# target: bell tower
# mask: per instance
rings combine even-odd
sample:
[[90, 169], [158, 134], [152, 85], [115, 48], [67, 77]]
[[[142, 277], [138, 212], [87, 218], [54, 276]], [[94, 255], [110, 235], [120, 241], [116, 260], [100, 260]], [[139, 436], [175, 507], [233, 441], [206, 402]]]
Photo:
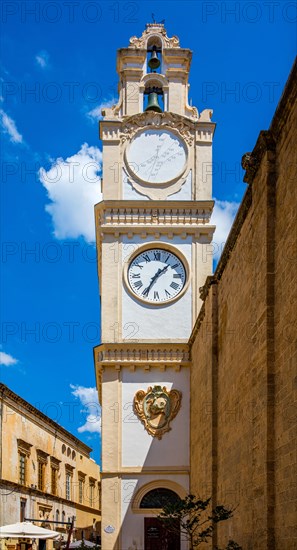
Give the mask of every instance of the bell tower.
[[[184, 496], [189, 490], [189, 379], [190, 361], [187, 343], [200, 307], [199, 289], [211, 273], [212, 263], [210, 248], [214, 227], [210, 223], [212, 208], [212, 141], [215, 125], [211, 120], [212, 111], [208, 109], [199, 114], [197, 108], [188, 104], [189, 75], [192, 53], [189, 49], [181, 48], [177, 37], [168, 38], [163, 24], [147, 24], [141, 38], [131, 37], [129, 46], [118, 50], [119, 102], [111, 108], [103, 110], [100, 131], [103, 147], [103, 201], [95, 206], [96, 233], [101, 301], [102, 343], [94, 349], [96, 378], [102, 409], [102, 546], [103, 550], [143, 549], [158, 548], [156, 539], [161, 538], [161, 528], [155, 516], [164, 499]], [[185, 543], [171, 540], [167, 549], [186, 549]]]

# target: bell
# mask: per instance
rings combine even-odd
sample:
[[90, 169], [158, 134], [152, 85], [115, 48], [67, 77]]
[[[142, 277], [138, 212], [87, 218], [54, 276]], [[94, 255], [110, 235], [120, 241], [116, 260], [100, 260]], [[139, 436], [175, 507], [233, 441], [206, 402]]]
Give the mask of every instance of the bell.
[[158, 68], [160, 65], [161, 64], [159, 59], [157, 55], [156, 48], [154, 45], [150, 60], [149, 59], [148, 64], [149, 68], [153, 70]]
[[148, 102], [146, 108], [145, 107], [145, 112], [148, 111], [153, 111], [161, 113], [162, 111], [158, 101], [158, 94], [155, 92], [151, 92], [148, 96]]

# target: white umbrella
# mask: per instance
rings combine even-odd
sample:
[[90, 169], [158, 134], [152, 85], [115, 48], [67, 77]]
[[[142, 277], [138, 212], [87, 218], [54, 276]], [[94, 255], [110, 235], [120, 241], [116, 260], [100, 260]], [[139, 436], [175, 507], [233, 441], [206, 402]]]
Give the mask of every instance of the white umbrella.
[[69, 547], [70, 549], [79, 548], [83, 545], [87, 547], [92, 547], [96, 546], [96, 544], [90, 541], [86, 540], [77, 540], [77, 541], [70, 543]]
[[19, 522], [17, 523], [0, 527], [0, 538], [14, 538], [47, 539], [55, 539], [60, 537], [60, 533], [47, 529], [42, 528], [37, 526], [30, 522]]

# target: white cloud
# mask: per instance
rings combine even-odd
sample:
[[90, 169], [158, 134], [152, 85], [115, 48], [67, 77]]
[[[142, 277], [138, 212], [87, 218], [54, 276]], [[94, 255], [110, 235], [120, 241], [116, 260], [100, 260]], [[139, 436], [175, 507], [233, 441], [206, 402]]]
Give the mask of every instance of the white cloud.
[[216, 228], [213, 239], [213, 243], [214, 249], [213, 248], [214, 259], [218, 260], [221, 254], [227, 239], [234, 219], [240, 203], [229, 201], [224, 201], [215, 199], [215, 204], [213, 214], [211, 220], [212, 224], [216, 225]]
[[94, 122], [95, 122], [102, 119], [103, 118], [101, 112], [101, 110], [106, 108], [110, 108], [117, 103], [118, 99], [113, 98], [112, 99], [104, 101], [99, 105], [90, 111], [86, 113], [88, 118], [89, 118]]
[[41, 50], [35, 57], [35, 59], [38, 65], [43, 69], [47, 68], [49, 64], [49, 54], [45, 50]]
[[101, 169], [102, 153], [97, 147], [90, 147], [85, 143], [78, 152], [65, 160], [58, 158], [52, 162], [51, 168], [47, 171], [42, 167], [39, 172], [39, 178], [48, 193], [48, 197], [52, 202], [45, 207], [47, 212], [52, 216], [55, 237], [59, 239], [84, 237], [87, 242], [95, 242], [95, 236], [94, 213], [93, 211], [94, 205], [102, 200], [101, 187], [101, 180], [98, 173]]
[[74, 385], [71, 384], [70, 386], [72, 390], [72, 395], [79, 399], [80, 403], [82, 404], [83, 408], [80, 412], [87, 414], [85, 424], [84, 424], [78, 428], [78, 432], [83, 433], [81, 432], [101, 433], [101, 408], [98, 401], [98, 395], [97, 391], [95, 387], [86, 387]]
[[14, 365], [18, 363], [18, 360], [13, 357], [9, 354], [6, 353], [2, 351], [0, 351], [0, 364], [5, 366], [9, 366]]
[[2, 128], [4, 132], [8, 134], [10, 139], [13, 143], [21, 143], [23, 142], [23, 138], [21, 134], [17, 131], [16, 125], [13, 119], [8, 116], [3, 109], [0, 109], [1, 123]]

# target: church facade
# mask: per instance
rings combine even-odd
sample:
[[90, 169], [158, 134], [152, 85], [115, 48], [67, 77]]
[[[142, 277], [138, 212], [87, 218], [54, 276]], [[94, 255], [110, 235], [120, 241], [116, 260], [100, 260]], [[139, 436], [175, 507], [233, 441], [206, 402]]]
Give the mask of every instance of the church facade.
[[[277, 489], [276, 438], [284, 438], [282, 444], [287, 445], [291, 432], [284, 436], [276, 416], [278, 399], [287, 399], [282, 391], [283, 371], [280, 367], [279, 386], [275, 386], [277, 352], [274, 343], [276, 314], [274, 296], [276, 285], [273, 275], [278, 253], [282, 254], [282, 244], [277, 248], [276, 234], [285, 239], [284, 216], [279, 214], [279, 232], [275, 227], [276, 213], [282, 212], [285, 200], [292, 198], [283, 178], [280, 206], [275, 207], [276, 143], [286, 133], [282, 122], [275, 122], [274, 130], [261, 134], [254, 152], [244, 157], [248, 190], [214, 277], [209, 250], [215, 228], [212, 224], [212, 141], [215, 128], [210, 108], [201, 113], [188, 103], [188, 81], [192, 51], [181, 47], [177, 37], [168, 38], [163, 24], [148, 24], [140, 39], [132, 36], [129, 47], [118, 50], [119, 104], [103, 111], [100, 131], [103, 147], [103, 200], [95, 206], [96, 234], [101, 301], [102, 343], [94, 349], [96, 379], [102, 410], [102, 549], [110, 550], [187, 550], [187, 543], [176, 536], [164, 543], [164, 534], [156, 516], [163, 502], [191, 493], [212, 497], [213, 504], [238, 505], [233, 519], [214, 535], [213, 544], [225, 545], [232, 537], [245, 549], [284, 548], [276, 542]], [[291, 530], [292, 516], [282, 511], [279, 522], [287, 525], [286, 549], [296, 548]], [[251, 265], [252, 244], [260, 243], [262, 256]], [[230, 336], [228, 323], [233, 325], [240, 343], [236, 346]], [[244, 341], [241, 324], [245, 314], [249, 339]], [[290, 476], [294, 471], [293, 448], [287, 447], [291, 462]], [[238, 407], [247, 412], [243, 419], [235, 415]], [[293, 154], [285, 140], [282, 151]], [[277, 318], [284, 316], [280, 300]], [[232, 497], [239, 484], [239, 501]], [[239, 259], [244, 250], [247, 255], [246, 263]], [[257, 345], [253, 348], [255, 333], [259, 329]], [[292, 125], [291, 114], [286, 123]]]

